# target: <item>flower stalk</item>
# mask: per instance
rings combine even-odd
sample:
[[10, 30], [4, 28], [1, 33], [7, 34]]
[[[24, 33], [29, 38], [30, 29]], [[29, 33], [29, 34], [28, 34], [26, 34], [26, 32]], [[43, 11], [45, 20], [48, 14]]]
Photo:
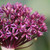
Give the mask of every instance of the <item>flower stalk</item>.
[[4, 50], [16, 50], [13, 48], [6, 48], [2, 46], [1, 45], [1, 49]]

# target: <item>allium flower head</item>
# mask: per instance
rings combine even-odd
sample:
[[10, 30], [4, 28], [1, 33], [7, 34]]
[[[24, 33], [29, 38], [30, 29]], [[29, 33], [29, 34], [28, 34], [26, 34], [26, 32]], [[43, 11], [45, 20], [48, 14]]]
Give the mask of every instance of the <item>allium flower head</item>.
[[[2, 5], [4, 6], [0, 7], [0, 44], [3, 46], [7, 48], [11, 47], [9, 48], [15, 48], [20, 46], [24, 44], [25, 44], [25, 43], [30, 41], [36, 37], [38, 37], [42, 36], [44, 32], [47, 32], [47, 27], [45, 22], [44, 22], [46, 18], [45, 17], [45, 16], [40, 14], [36, 11], [35, 13], [31, 14], [32, 9], [31, 8], [26, 6], [27, 5], [22, 6], [22, 4], [17, 2], [18, 3], [13, 4], [9, 3], [6, 4], [8, 5]], [[3, 44], [1, 44], [1, 43], [2, 43]]]

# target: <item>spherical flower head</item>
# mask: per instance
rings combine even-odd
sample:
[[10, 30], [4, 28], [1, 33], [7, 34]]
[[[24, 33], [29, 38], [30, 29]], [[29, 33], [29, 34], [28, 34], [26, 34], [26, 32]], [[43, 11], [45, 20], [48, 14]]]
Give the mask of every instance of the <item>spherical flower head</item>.
[[1, 46], [3, 46], [7, 48], [15, 48], [20, 46], [26, 43], [27, 42], [28, 42], [34, 39], [34, 38], [42, 36], [44, 32], [47, 32], [47, 27], [45, 22], [44, 22], [46, 18], [45, 17], [45, 16], [40, 14], [36, 11], [35, 13], [31, 14], [32, 9], [31, 8], [26, 6], [27, 5], [22, 6], [22, 4], [17, 2], [18, 3], [13, 4], [9, 3], [6, 4], [8, 5], [2, 5], [4, 6], [0, 7], [0, 42]]

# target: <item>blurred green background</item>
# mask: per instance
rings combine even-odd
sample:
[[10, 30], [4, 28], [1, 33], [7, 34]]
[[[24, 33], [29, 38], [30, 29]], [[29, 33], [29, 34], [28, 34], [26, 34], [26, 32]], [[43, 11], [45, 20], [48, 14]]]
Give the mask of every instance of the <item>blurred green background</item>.
[[[50, 0], [0, 0], [0, 6], [4, 4], [7, 4], [9, 1], [11, 3], [20, 2], [24, 5], [25, 3], [29, 8], [30, 6], [33, 10], [32, 13], [36, 11], [37, 11], [41, 14], [44, 14], [47, 18], [45, 22], [47, 23], [48, 31], [48, 32], [43, 34], [45, 35], [39, 38], [38, 39], [36, 42], [37, 43], [34, 43], [31, 47], [23, 49], [18, 49], [19, 50], [50, 50]], [[25, 45], [31, 44], [29, 43]], [[1, 50], [1, 49], [0, 48], [0, 50]], [[17, 50], [17, 49], [16, 49], [16, 50]]]

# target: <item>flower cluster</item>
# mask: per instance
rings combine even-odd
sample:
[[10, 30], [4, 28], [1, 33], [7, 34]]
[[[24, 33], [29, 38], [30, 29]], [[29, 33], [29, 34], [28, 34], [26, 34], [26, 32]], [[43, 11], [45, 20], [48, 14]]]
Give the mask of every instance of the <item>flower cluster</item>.
[[9, 48], [10, 46], [10, 48], [14, 48], [20, 46], [25, 43], [29, 41], [30, 41], [36, 37], [39, 37], [43, 35], [43, 33], [47, 31], [47, 27], [45, 22], [44, 22], [46, 18], [45, 17], [44, 15], [40, 15], [37, 11], [35, 13], [31, 14], [32, 9], [31, 8], [26, 6], [27, 5], [22, 6], [22, 4], [17, 2], [18, 3], [13, 4], [7, 3], [7, 5], [2, 5], [4, 6], [0, 7], [0, 45], [2, 42], [2, 46]]

